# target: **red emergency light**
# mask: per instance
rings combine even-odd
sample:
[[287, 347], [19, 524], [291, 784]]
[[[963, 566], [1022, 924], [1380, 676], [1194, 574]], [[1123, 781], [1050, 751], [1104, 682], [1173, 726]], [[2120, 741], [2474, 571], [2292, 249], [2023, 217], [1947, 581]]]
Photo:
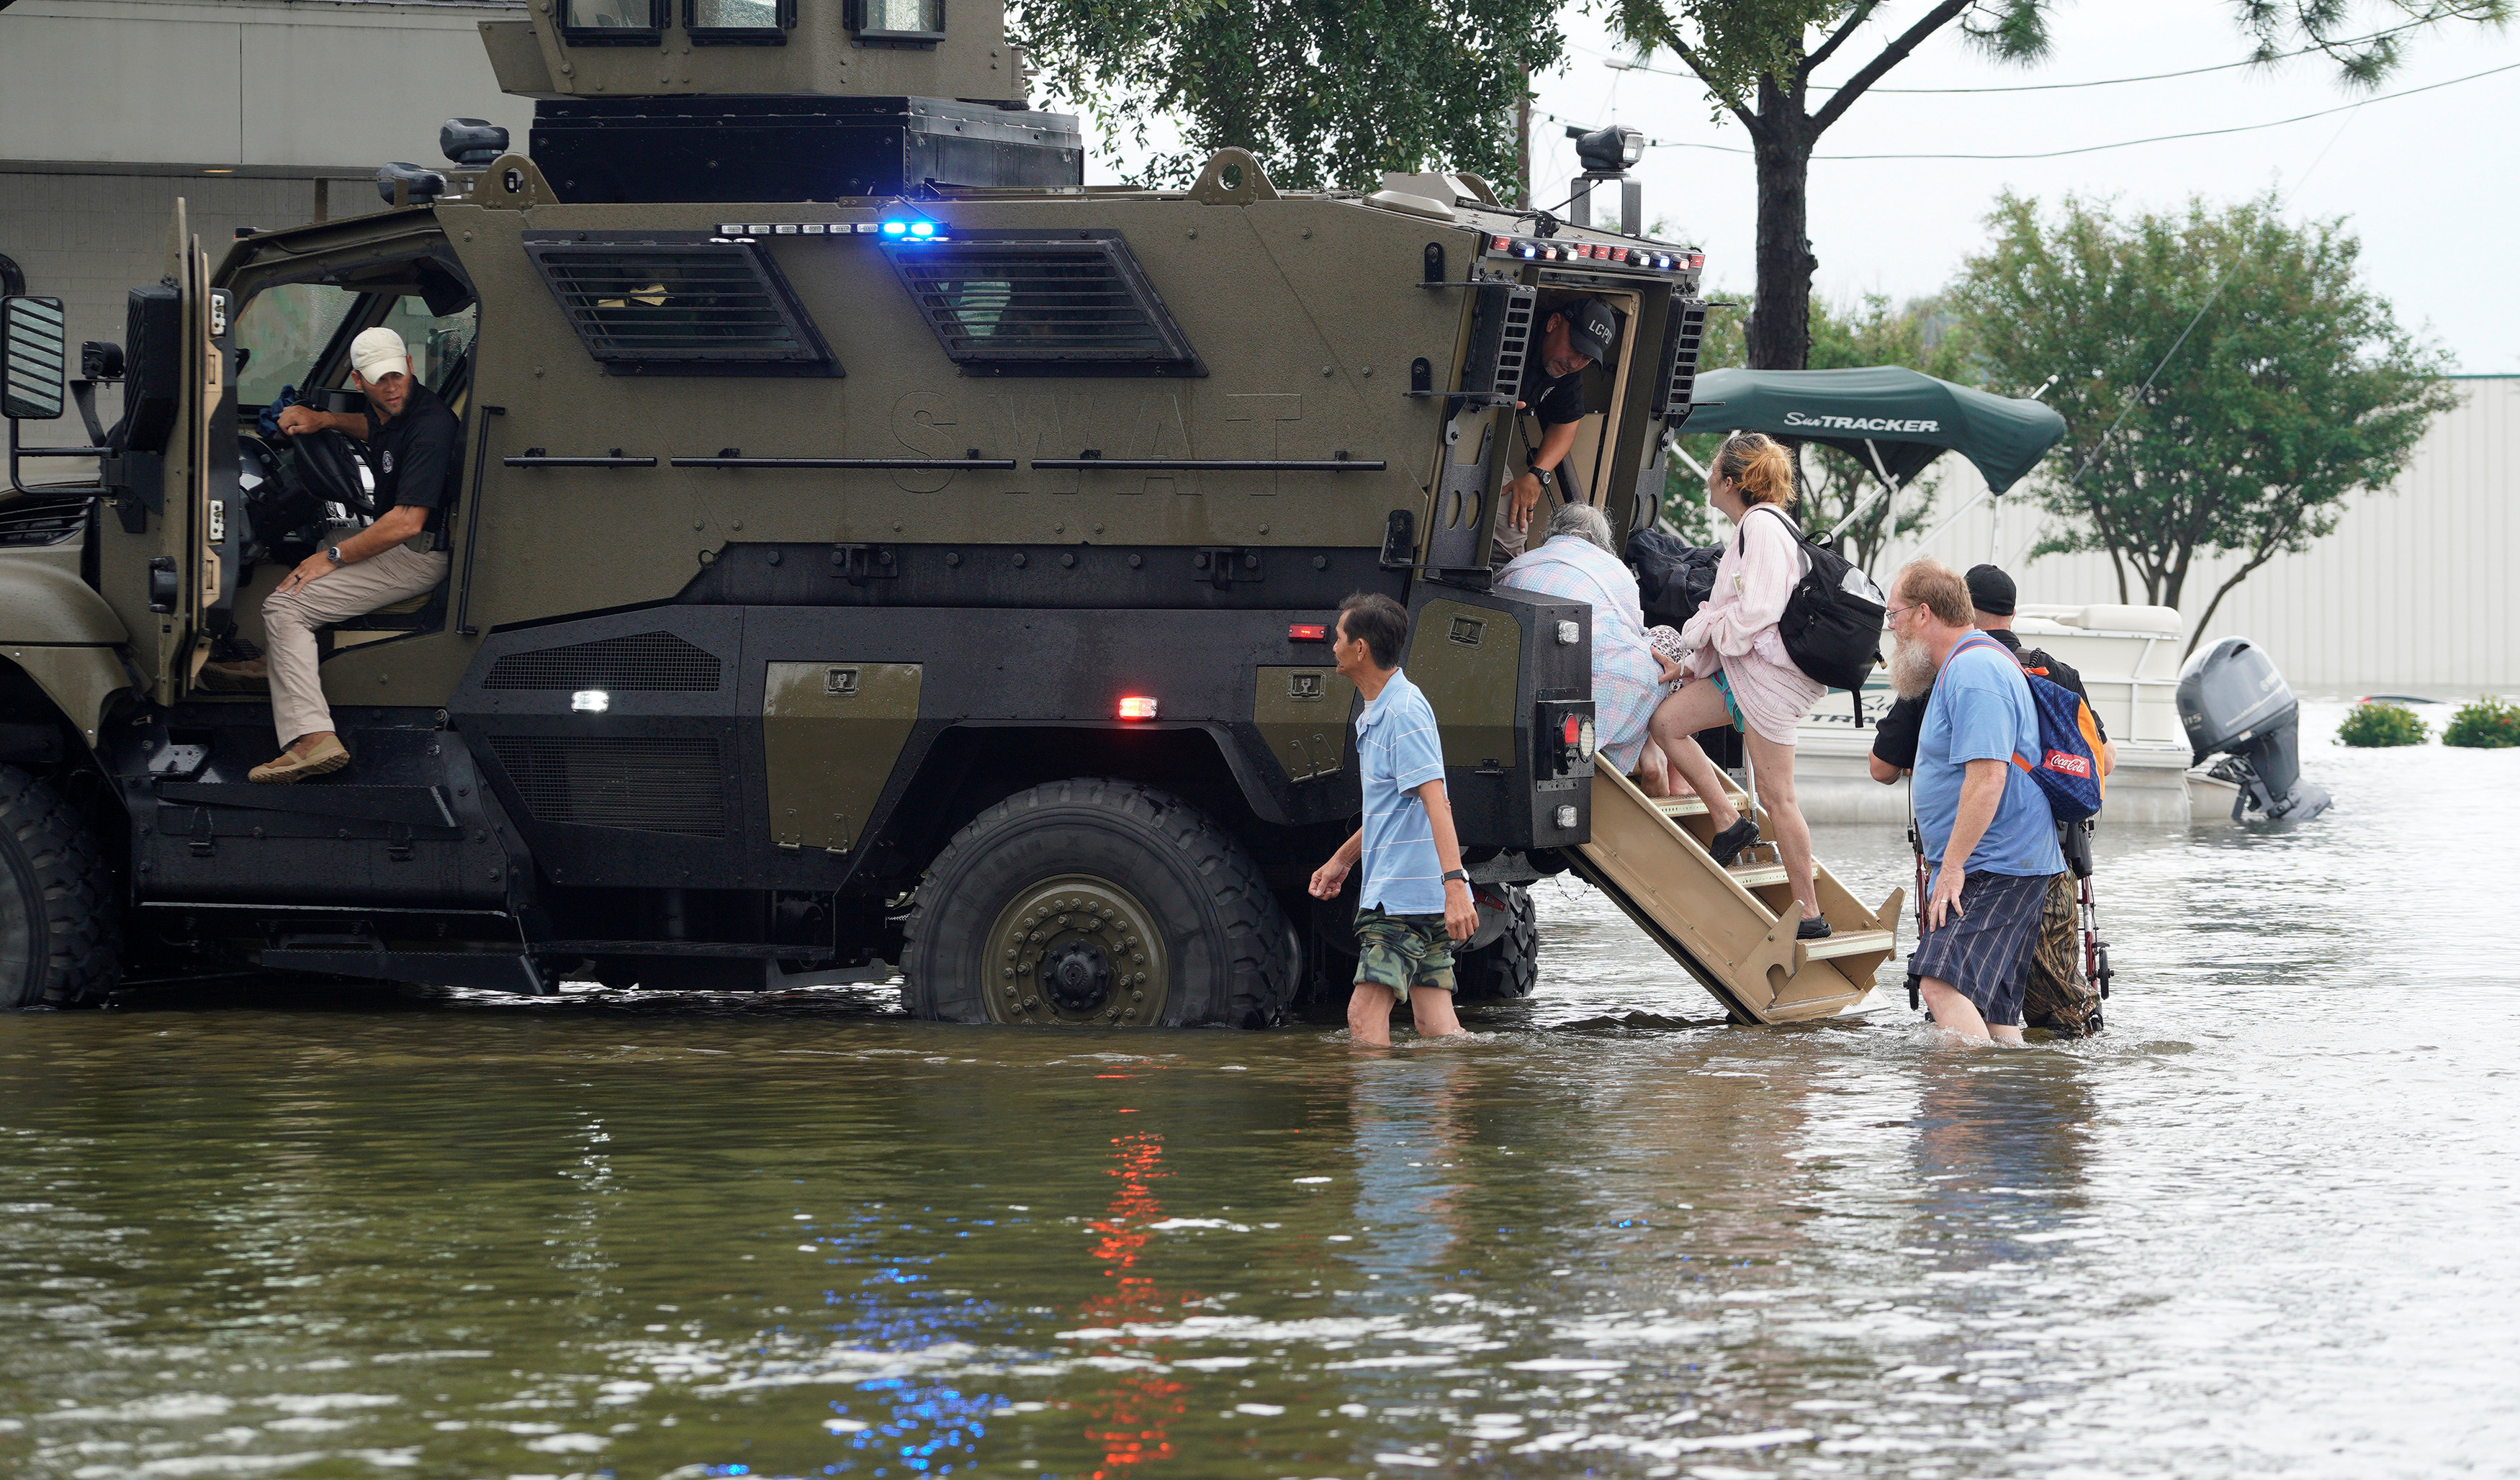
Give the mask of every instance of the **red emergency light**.
[[1287, 640], [1291, 642], [1325, 642], [1328, 640], [1328, 630], [1327, 624], [1290, 624], [1287, 630]]
[[1158, 712], [1158, 699], [1152, 696], [1129, 695], [1118, 699], [1117, 718], [1126, 721], [1144, 721], [1156, 719]]

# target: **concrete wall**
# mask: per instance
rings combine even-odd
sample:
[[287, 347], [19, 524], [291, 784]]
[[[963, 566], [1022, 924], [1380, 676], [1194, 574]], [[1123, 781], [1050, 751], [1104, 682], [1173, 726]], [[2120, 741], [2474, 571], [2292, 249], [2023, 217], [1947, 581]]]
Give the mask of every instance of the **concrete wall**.
[[[2390, 489], [2354, 499], [2333, 534], [2303, 555], [2275, 557], [2232, 592], [2206, 630], [2205, 639], [2244, 634], [2264, 646], [2296, 689], [2349, 695], [2394, 691], [2442, 697], [2485, 692], [2520, 694], [2520, 607], [2512, 578], [2520, 554], [2520, 377], [2461, 378], [2464, 401], [2431, 426], [2408, 470]], [[2115, 571], [2105, 555], [2026, 558], [2052, 520], [2019, 488], [1997, 521], [1986, 504], [1960, 516], [1926, 549], [1960, 569], [1991, 558], [2015, 575], [2023, 601], [2047, 603], [2118, 602]], [[1935, 521], [1983, 489], [1983, 483], [1964, 462], [1945, 458]], [[2236, 563], [2203, 561], [2188, 581], [2183, 607], [2194, 617]], [[1890, 553], [1885, 570], [1914, 551], [1905, 542]]]

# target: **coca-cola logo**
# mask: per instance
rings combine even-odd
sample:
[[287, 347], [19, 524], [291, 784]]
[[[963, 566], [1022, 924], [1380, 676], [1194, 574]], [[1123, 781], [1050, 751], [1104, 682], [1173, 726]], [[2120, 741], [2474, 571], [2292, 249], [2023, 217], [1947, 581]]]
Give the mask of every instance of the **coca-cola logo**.
[[2043, 768], [2061, 774], [2088, 780], [2092, 776], [2092, 761], [2087, 757], [2057, 750], [2049, 750], [2043, 761]]

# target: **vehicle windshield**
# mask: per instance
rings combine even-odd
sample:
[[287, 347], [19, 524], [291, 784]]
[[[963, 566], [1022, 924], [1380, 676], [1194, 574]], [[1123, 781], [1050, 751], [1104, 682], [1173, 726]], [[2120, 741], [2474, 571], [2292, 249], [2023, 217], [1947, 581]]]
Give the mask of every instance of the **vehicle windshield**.
[[338, 349], [355, 331], [380, 323], [398, 332], [413, 356], [413, 373], [422, 383], [440, 389], [454, 365], [470, 350], [477, 324], [474, 304], [445, 316], [432, 315], [421, 295], [364, 292], [319, 284], [284, 284], [266, 290], [249, 299], [239, 316], [236, 332], [238, 347], [250, 352], [238, 378], [238, 403], [251, 410], [269, 404], [285, 386], [297, 386], [303, 395], [314, 371], [330, 357], [338, 363], [331, 383], [345, 387], [349, 381], [345, 355]]

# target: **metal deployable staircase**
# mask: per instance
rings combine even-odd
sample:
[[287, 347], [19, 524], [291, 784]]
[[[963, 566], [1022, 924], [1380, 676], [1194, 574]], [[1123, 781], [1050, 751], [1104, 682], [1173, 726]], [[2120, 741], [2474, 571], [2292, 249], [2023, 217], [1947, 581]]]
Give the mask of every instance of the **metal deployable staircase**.
[[[1815, 886], [1833, 934], [1820, 941], [1795, 940], [1800, 914], [1771, 844], [1763, 843], [1730, 869], [1716, 865], [1706, 846], [1714, 831], [1704, 802], [1696, 796], [1650, 799], [1612, 767], [1601, 766], [1593, 777], [1592, 839], [1575, 850], [1574, 872], [1606, 894], [1741, 1022], [1779, 1023], [1824, 1017], [1858, 1004], [1871, 991], [1876, 971], [1896, 951], [1895, 927], [1906, 890], [1894, 889], [1876, 912], [1862, 906], [1822, 866], [1815, 865]], [[1744, 814], [1758, 816], [1763, 838], [1774, 835], [1765, 818], [1728, 779], [1726, 792]]]

